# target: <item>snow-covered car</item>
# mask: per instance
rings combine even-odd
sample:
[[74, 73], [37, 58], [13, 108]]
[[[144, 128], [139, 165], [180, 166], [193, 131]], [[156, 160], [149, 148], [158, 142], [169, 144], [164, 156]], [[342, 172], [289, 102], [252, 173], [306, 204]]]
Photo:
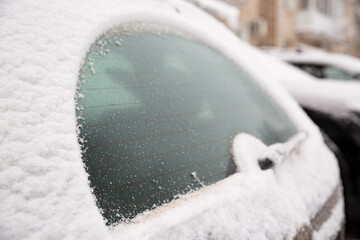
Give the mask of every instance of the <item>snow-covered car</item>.
[[[241, 41], [213, 18], [186, 2], [176, 0], [166, 1], [147, 0], [65, 1], [2, 1], [0, 10], [1, 88], [0, 203], [0, 239], [333, 239], [341, 235], [344, 218], [342, 187], [337, 159], [326, 146], [319, 130], [279, 83], [267, 81], [270, 76], [264, 71], [259, 71], [259, 58], [270, 67], [273, 60]], [[284, 72], [289, 67], [282, 66]]]
[[356, 80], [360, 80], [360, 59], [355, 57], [343, 54], [337, 53], [330, 53], [324, 50], [303, 45], [297, 49], [290, 49], [272, 48], [266, 49], [269, 53], [301, 69], [319, 79], [341, 80], [346, 81]]

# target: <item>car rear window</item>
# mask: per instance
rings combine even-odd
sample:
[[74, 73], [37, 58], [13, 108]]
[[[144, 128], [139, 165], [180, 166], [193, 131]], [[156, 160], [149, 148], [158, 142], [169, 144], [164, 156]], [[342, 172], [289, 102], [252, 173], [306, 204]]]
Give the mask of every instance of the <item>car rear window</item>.
[[285, 141], [296, 132], [296, 128], [279, 107], [260, 89], [246, 72], [216, 50], [196, 40], [183, 37], [173, 33], [148, 30], [136, 30], [128, 31], [118, 28], [100, 37], [90, 48], [80, 72], [76, 99], [77, 105], [76, 112], [79, 130], [78, 135], [83, 152], [82, 157], [86, 170], [89, 175], [90, 184], [102, 214], [108, 225], [132, 218], [138, 214], [170, 201], [180, 195], [216, 182], [232, 173], [232, 158], [230, 152], [232, 137], [241, 132], [249, 133], [269, 144]]

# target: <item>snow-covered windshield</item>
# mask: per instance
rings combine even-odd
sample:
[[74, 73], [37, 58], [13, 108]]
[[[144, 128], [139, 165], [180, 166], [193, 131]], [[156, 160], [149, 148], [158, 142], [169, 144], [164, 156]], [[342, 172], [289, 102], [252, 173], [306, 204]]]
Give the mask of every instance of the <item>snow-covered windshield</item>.
[[296, 133], [296, 128], [282, 111], [254, 82], [243, 70], [215, 50], [195, 40], [191, 40], [171, 33], [162, 33], [140, 30], [135, 31], [116, 30], [99, 38], [89, 51], [79, 77], [77, 107], [80, 142], [84, 151], [83, 158], [98, 205], [110, 225], [122, 219], [132, 218], [139, 213], [172, 200], [178, 195], [218, 181], [232, 173], [231, 140], [237, 133], [244, 132], [252, 134], [268, 144], [285, 141]]

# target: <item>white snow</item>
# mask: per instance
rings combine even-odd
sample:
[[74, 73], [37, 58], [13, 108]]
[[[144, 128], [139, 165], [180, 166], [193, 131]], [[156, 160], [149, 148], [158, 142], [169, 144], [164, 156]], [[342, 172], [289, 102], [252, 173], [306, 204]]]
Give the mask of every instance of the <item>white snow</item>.
[[[360, 81], [320, 80], [292, 66], [284, 68], [285, 63], [282, 63], [271, 58], [267, 60], [273, 62], [269, 69], [264, 61], [263, 66], [269, 70], [278, 81], [282, 83], [290, 92], [302, 105], [321, 110], [339, 117], [348, 117], [352, 114], [351, 111], [360, 111]], [[306, 49], [300, 54], [295, 51], [291, 51], [278, 49], [268, 50], [270, 54], [285, 61], [318, 63], [334, 65], [357, 74], [360, 70], [360, 60], [354, 57], [341, 54], [328, 53], [324, 51], [315, 49]]]
[[226, 22], [233, 31], [236, 31], [239, 27], [239, 21], [240, 11], [238, 8], [223, 1], [215, 0], [188, 0], [188, 1], [193, 3], [197, 6], [201, 8], [210, 14]]
[[[302, 150], [290, 157], [282, 164], [277, 166], [273, 169], [265, 171], [251, 170], [234, 175], [218, 183], [188, 195], [174, 202], [156, 209], [151, 213], [141, 215], [129, 226], [119, 225], [113, 232], [115, 237], [118, 233], [125, 239], [206, 239], [210, 238], [217, 239], [290, 239], [303, 224], [309, 224], [309, 215], [313, 216], [323, 204], [316, 201], [324, 192], [324, 186], [331, 186], [336, 180], [315, 179], [308, 176], [327, 174], [338, 174], [335, 168], [330, 173], [326, 166], [332, 157], [332, 153], [319, 151], [312, 147], [320, 142], [311, 140], [301, 146]], [[344, 216], [342, 211], [338, 209], [336, 213], [336, 220], [332, 220], [333, 229], [324, 233], [318, 233], [319, 239], [328, 239], [321, 238], [321, 234], [334, 234], [339, 230], [340, 224]], [[303, 156], [303, 151], [313, 155]], [[332, 188], [328, 190], [327, 194], [331, 194]], [[294, 172], [294, 168], [299, 169]]]
[[337, 236], [333, 234], [333, 229], [338, 227], [338, 223], [343, 220], [342, 216], [344, 215], [340, 212], [342, 212], [344, 208], [344, 202], [342, 201], [338, 203], [333, 210], [333, 214], [324, 224], [322, 228], [319, 232], [315, 232], [313, 237], [314, 240], [329, 239], [335, 239], [333, 238]]
[[297, 151], [302, 142], [308, 138], [304, 132], [300, 132], [284, 143], [278, 143], [267, 146], [260, 140], [249, 134], [241, 133], [236, 136], [233, 141], [233, 146], [232, 151], [234, 158], [235, 163], [237, 166], [238, 171], [242, 172], [255, 171], [260, 171], [260, 167], [258, 161], [262, 159], [269, 158], [276, 165], [281, 164], [282, 161], [287, 158], [296, 151]]
[[344, 70], [354, 74], [360, 74], [360, 59], [352, 56], [338, 53], [330, 53], [318, 48], [311, 47], [306, 45], [301, 46], [301, 52], [291, 49], [269, 49], [269, 53], [285, 61], [289, 61], [294, 62], [303, 63], [324, 64], [332, 66], [337, 67]]
[[284, 83], [284, 84], [300, 103], [306, 106], [312, 107], [323, 111], [326, 113], [330, 113], [335, 116], [342, 117], [350, 117], [352, 111], [360, 112], [360, 84], [356, 82], [324, 81], [315, 80], [309, 81], [304, 81], [302, 82], [294, 80], [292, 83], [290, 78], [289, 81]]
[[292, 154], [295, 152], [299, 151], [299, 147], [302, 143], [302, 142], [306, 140], [307, 136], [307, 134], [303, 132], [299, 132], [285, 143], [278, 143], [267, 146], [267, 149], [260, 155], [259, 159], [270, 158], [276, 164], [281, 164], [282, 161], [286, 159]]
[[[327, 199], [339, 181], [339, 173], [335, 157], [324, 145], [317, 129], [285, 90], [276, 82], [267, 81], [271, 75], [261, 70], [260, 58], [271, 68], [272, 62], [260, 52], [243, 43], [211, 17], [187, 3], [175, 0], [168, 1], [144, 0], [125, 0], [33, 1], [17, 1], [3, 0], [0, 7], [0, 53], [0, 125], [0, 239], [197, 239], [212, 238], [243, 239], [290, 239], [302, 225], [306, 224]], [[149, 21], [192, 34], [218, 48], [254, 76], [291, 117], [301, 131], [307, 132], [309, 136], [301, 145], [301, 149], [273, 169], [259, 172], [238, 173], [218, 183], [187, 195], [149, 212], [140, 215], [130, 223], [120, 223], [114, 230], [106, 227], [93, 197], [82, 162], [80, 148], [77, 142], [74, 99], [79, 69], [89, 47], [105, 31], [119, 24], [133, 21]], [[332, 231], [337, 231], [344, 211], [337, 211]], [[293, 71], [279, 63], [279, 72]]]

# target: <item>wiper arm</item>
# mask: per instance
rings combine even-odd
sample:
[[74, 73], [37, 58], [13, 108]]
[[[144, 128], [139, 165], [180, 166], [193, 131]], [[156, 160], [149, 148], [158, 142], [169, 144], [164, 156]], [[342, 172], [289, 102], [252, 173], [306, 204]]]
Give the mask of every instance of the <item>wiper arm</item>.
[[280, 163], [290, 155], [294, 152], [297, 151], [302, 142], [308, 137], [307, 133], [303, 132], [299, 132], [294, 136], [284, 143], [278, 143], [267, 146], [259, 139], [249, 134], [243, 133], [236, 135], [233, 141], [232, 150], [233, 157], [236, 167], [237, 171], [245, 172], [249, 171], [253, 171], [266, 170], [271, 168]]

